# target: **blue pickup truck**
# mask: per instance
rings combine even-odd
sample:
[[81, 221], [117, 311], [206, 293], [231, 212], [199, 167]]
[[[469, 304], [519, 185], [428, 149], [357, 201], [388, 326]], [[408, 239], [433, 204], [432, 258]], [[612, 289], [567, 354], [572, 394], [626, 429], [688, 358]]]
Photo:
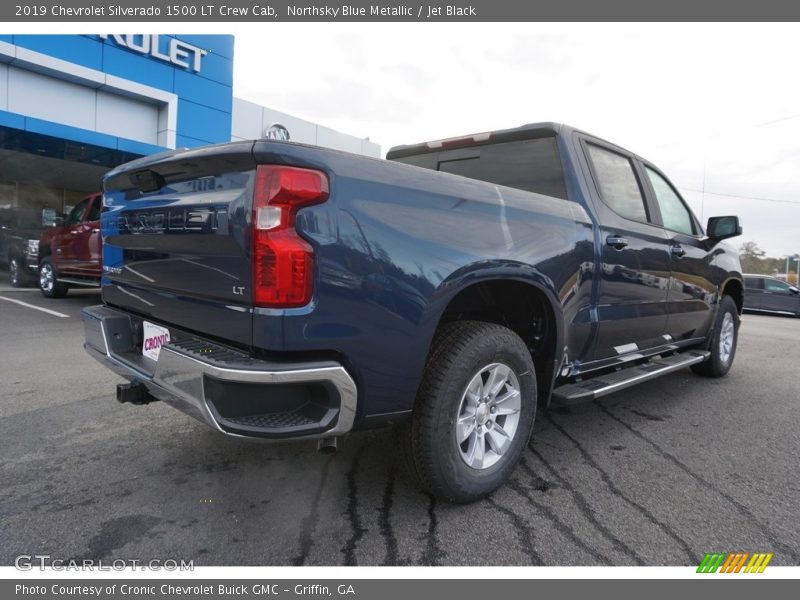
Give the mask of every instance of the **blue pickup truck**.
[[581, 403], [688, 366], [702, 376], [723, 377], [733, 364], [743, 300], [743, 280], [737, 253], [723, 240], [742, 233], [736, 216], [710, 218], [705, 232], [669, 179], [652, 163], [609, 142], [564, 125], [545, 123], [392, 149], [382, 161], [312, 146], [265, 140], [233, 143], [165, 153], [121, 165], [104, 178], [102, 305], [84, 309], [85, 350], [129, 381], [117, 387], [117, 400], [139, 404], [161, 399], [229, 436], [278, 440], [316, 438], [321, 449], [334, 449], [338, 437], [357, 429], [394, 425], [399, 454], [420, 486], [441, 498], [464, 503], [490, 494], [509, 477], [530, 438], [536, 413], [554, 403]]

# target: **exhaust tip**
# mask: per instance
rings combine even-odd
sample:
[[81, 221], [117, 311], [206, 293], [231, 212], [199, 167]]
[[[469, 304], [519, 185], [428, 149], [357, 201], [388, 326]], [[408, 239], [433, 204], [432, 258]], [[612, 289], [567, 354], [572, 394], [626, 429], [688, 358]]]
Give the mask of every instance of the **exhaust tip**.
[[327, 455], [333, 454], [337, 451], [338, 447], [338, 437], [329, 437], [327, 438], [323, 438], [318, 440], [317, 445], [317, 453]]

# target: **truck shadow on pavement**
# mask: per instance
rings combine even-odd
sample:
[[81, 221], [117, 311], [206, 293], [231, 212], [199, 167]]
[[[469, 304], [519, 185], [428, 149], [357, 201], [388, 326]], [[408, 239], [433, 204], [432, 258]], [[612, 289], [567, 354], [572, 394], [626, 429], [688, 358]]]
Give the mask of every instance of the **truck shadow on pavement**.
[[[389, 429], [350, 434], [335, 455], [317, 455], [314, 443], [260, 444], [226, 438], [159, 403], [143, 407], [120, 406], [107, 396], [86, 399], [68, 406], [58, 419], [44, 411], [33, 429], [41, 432], [38, 443], [21, 444], [3, 469], [4, 564], [11, 564], [15, 555], [38, 552], [78, 559], [184, 559], [198, 565], [612, 565], [697, 564], [711, 543], [768, 549], [787, 562], [797, 562], [796, 529], [779, 537], [777, 526], [743, 492], [735, 469], [715, 467], [701, 450], [719, 445], [718, 430], [707, 425], [723, 405], [715, 397], [736, 384], [734, 375], [721, 381], [699, 380], [686, 371], [577, 409], [555, 408], [539, 414], [532, 440], [510, 482], [485, 500], [469, 505], [442, 504], [414, 487], [404, 476]], [[673, 391], [694, 389], [703, 403]]]

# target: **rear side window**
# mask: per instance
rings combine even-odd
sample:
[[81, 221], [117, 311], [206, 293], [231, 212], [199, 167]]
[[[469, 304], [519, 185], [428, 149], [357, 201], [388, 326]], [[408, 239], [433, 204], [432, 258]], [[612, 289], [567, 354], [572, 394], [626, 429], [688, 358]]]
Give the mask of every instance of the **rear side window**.
[[745, 277], [744, 281], [746, 289], [763, 289], [763, 278], [751, 278]]
[[587, 144], [590, 159], [593, 165], [598, 187], [602, 200], [619, 215], [628, 219], [643, 222], [648, 221], [643, 196], [633, 166], [630, 160], [624, 156], [593, 144]]
[[396, 161], [488, 182], [563, 199], [568, 199], [562, 167], [555, 137], [542, 138], [491, 144], [398, 158]]

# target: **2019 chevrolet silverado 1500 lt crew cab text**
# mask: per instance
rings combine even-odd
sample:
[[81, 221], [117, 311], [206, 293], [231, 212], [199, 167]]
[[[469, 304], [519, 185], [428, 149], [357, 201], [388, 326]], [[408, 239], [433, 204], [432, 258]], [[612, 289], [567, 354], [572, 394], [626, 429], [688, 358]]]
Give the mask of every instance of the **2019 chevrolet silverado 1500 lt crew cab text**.
[[712, 218], [705, 232], [670, 181], [651, 163], [613, 144], [565, 126], [550, 123], [392, 149], [383, 161], [316, 147], [267, 140], [224, 144], [148, 157], [118, 167], [105, 177], [103, 305], [84, 309], [85, 349], [131, 382], [117, 387], [118, 400], [142, 403], [161, 398], [227, 435], [269, 439], [316, 438], [329, 441], [354, 429], [395, 424], [398, 451], [421, 486], [440, 497], [466, 502], [489, 494], [509, 477], [530, 437], [537, 408], [583, 401], [689, 366], [702, 375], [720, 377], [730, 369], [735, 352], [743, 289], [738, 254], [721, 240], [741, 233], [737, 217]]

